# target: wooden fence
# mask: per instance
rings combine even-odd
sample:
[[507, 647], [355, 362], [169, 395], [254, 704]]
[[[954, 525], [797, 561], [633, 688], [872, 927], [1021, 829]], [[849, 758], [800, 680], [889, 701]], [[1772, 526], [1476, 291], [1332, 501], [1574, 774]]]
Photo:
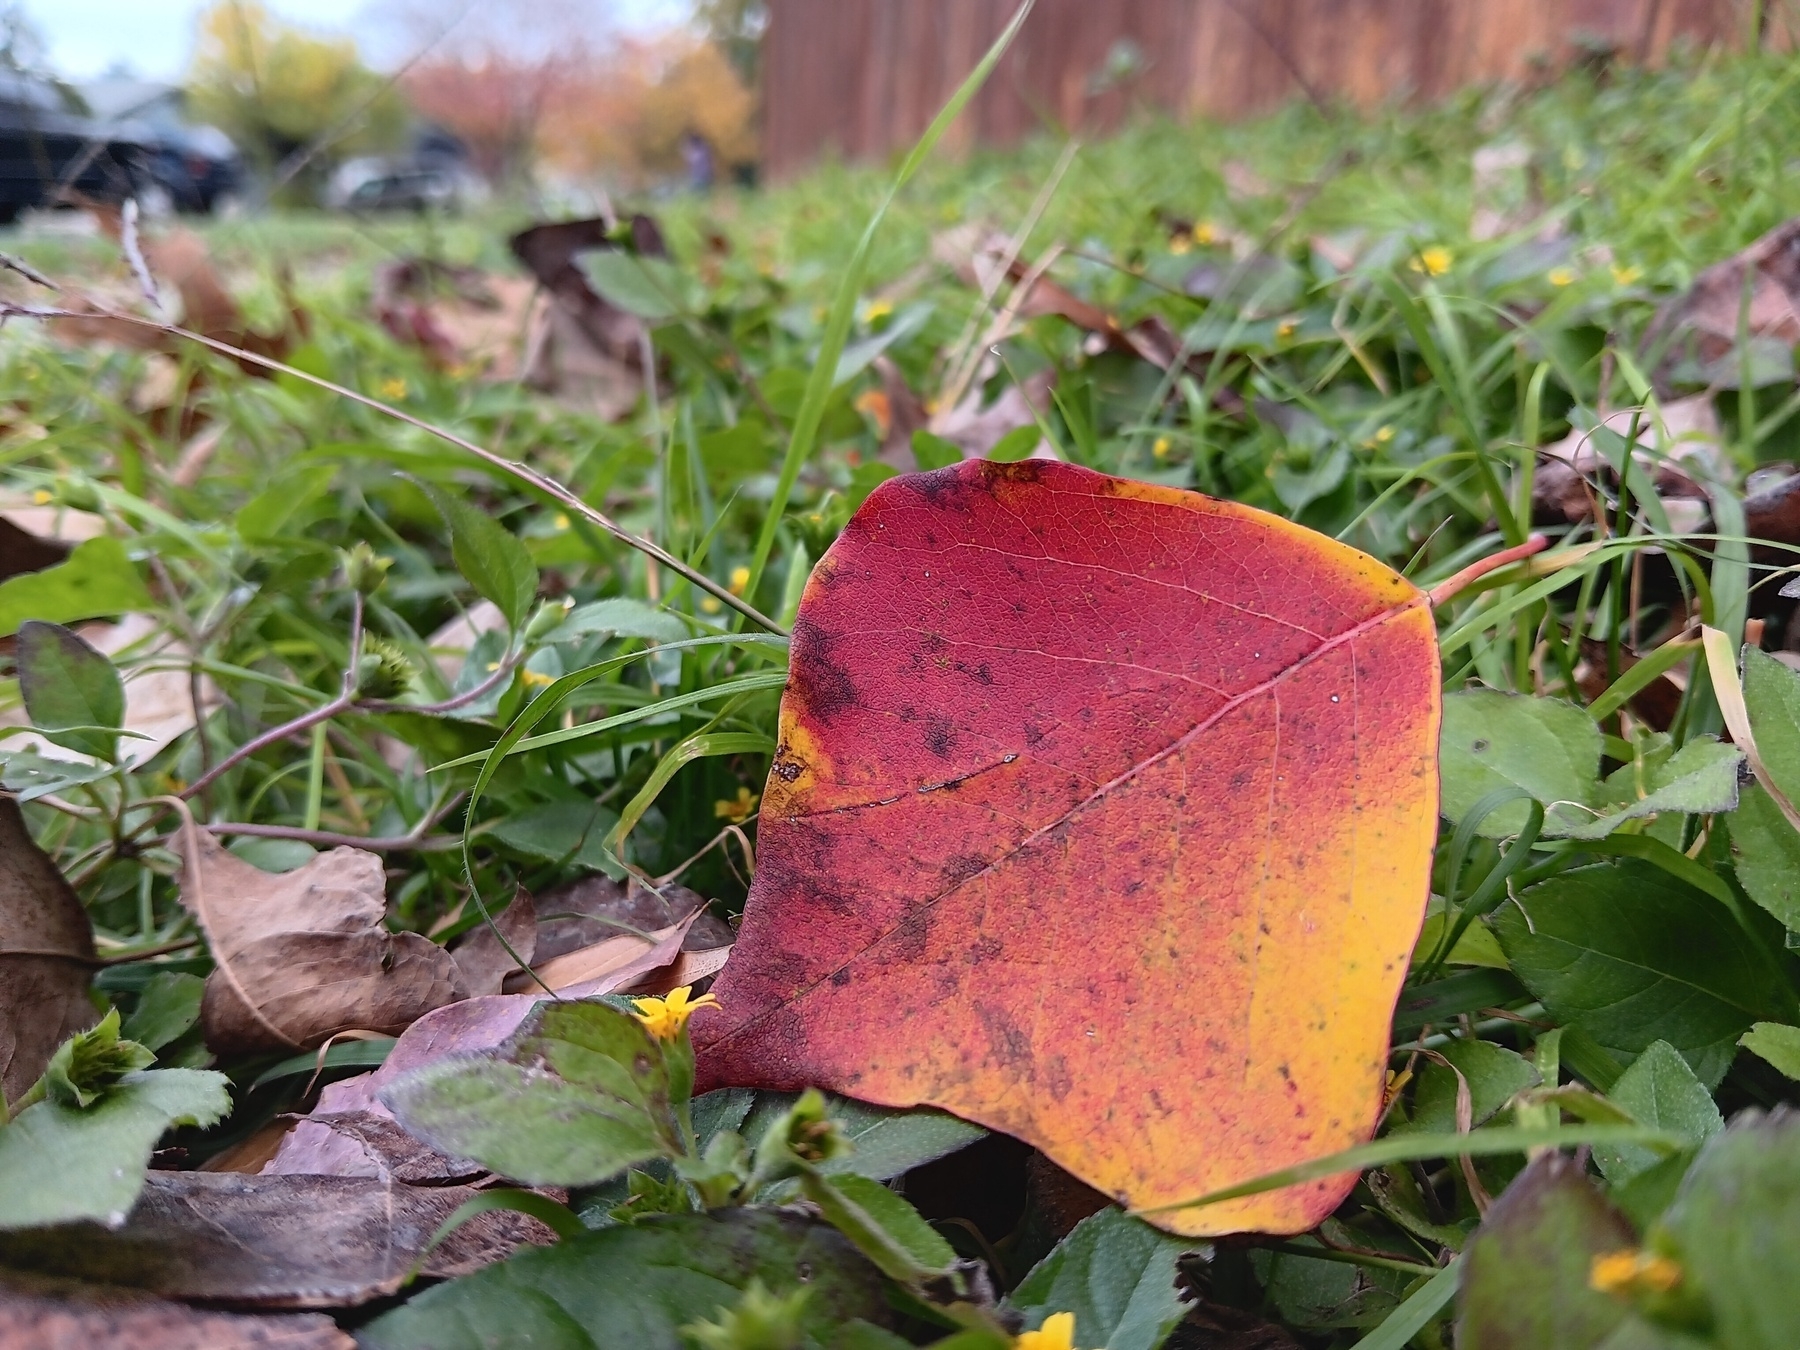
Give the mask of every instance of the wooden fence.
[[[1036, 130], [1096, 129], [1114, 125], [1135, 106], [1149, 105], [1188, 115], [1243, 117], [1299, 96], [1371, 106], [1395, 98], [1440, 96], [1470, 82], [1530, 78], [1600, 46], [1636, 61], [1660, 61], [1675, 43], [1734, 44], [1746, 39], [1753, 12], [1779, 27], [1789, 22], [1778, 0], [1508, 0], [1041, 0], [1009, 55], [952, 134], [953, 144], [1005, 143]], [[882, 157], [912, 142], [1012, 15], [1017, 0], [772, 0], [764, 50], [764, 170], [776, 177], [797, 171], [824, 153], [859, 158]]]

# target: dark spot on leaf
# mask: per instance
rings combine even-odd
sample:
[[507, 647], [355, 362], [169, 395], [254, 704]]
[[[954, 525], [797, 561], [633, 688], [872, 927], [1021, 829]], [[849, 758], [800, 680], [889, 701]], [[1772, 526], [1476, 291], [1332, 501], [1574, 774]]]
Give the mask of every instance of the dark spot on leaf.
[[860, 706], [860, 697], [846, 668], [834, 659], [832, 649], [839, 640], [837, 635], [824, 632], [814, 623], [803, 617], [796, 619], [793, 627], [791, 652], [792, 687], [800, 691], [808, 711], [822, 721], [828, 722], [837, 715]]
[[940, 758], [947, 758], [955, 746], [956, 738], [954, 726], [947, 718], [932, 718], [925, 734], [925, 745], [930, 752]]

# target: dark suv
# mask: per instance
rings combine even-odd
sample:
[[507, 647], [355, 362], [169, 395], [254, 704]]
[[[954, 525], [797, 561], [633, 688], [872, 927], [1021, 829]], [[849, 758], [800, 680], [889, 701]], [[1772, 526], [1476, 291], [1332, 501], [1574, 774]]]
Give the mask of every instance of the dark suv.
[[107, 128], [74, 110], [71, 100], [55, 83], [20, 72], [0, 69], [0, 223], [10, 223], [24, 208], [57, 205], [70, 190], [97, 200], [119, 201], [148, 181], [148, 148], [119, 128]]

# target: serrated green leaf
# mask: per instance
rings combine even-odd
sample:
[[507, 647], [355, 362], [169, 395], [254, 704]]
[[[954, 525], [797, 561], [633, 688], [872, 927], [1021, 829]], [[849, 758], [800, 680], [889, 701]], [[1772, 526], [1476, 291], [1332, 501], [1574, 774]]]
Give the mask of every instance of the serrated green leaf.
[[666, 260], [647, 257], [615, 249], [589, 251], [580, 255], [578, 261], [595, 291], [614, 306], [647, 321], [659, 322], [678, 317], [687, 307], [687, 281], [679, 270]]
[[1760, 784], [1753, 784], [1743, 789], [1738, 810], [1726, 822], [1737, 879], [1751, 899], [1791, 931], [1800, 931], [1800, 831], [1796, 831]]
[[753, 1278], [779, 1298], [803, 1288], [809, 1291], [800, 1313], [801, 1342], [809, 1350], [825, 1350], [838, 1327], [856, 1320], [884, 1328], [892, 1324], [879, 1274], [833, 1228], [797, 1215], [766, 1210], [728, 1210], [708, 1215], [656, 1216], [577, 1237], [546, 1249], [529, 1249], [477, 1273], [430, 1290], [358, 1330], [359, 1343], [375, 1350], [479, 1350], [502, 1344], [605, 1350], [687, 1350], [680, 1328], [735, 1306]]
[[1614, 1056], [1627, 1063], [1661, 1039], [1680, 1051], [1703, 1083], [1716, 1084], [1729, 1066], [1739, 1036], [1756, 1020], [1791, 1020], [1795, 1006], [1794, 992], [1767, 951], [1746, 933], [1719, 903], [1646, 862], [1630, 860], [1570, 870], [1529, 889], [1497, 912], [1493, 927], [1516, 975], [1560, 1023], [1584, 1030]]
[[111, 1224], [121, 1223], [141, 1190], [151, 1153], [166, 1130], [176, 1124], [211, 1126], [230, 1111], [228, 1081], [223, 1074], [193, 1069], [147, 1070], [127, 1075], [86, 1110], [47, 1100], [29, 1107], [0, 1129], [0, 1228], [26, 1228], [88, 1219]]
[[946, 1271], [957, 1259], [953, 1249], [906, 1200], [877, 1181], [852, 1174], [828, 1178], [814, 1173], [802, 1177], [802, 1193], [883, 1273], [905, 1285], [916, 1285]]
[[1079, 1347], [1104, 1347], [1108, 1350], [1157, 1350], [1187, 1312], [1176, 1285], [1178, 1260], [1184, 1253], [1205, 1249], [1206, 1244], [1169, 1235], [1110, 1206], [1078, 1224], [1053, 1251], [1033, 1268], [1006, 1300], [1006, 1306], [1023, 1315], [1026, 1328], [1036, 1328], [1052, 1313], [1066, 1311], [1075, 1315], [1075, 1344]]
[[1791, 1079], [1800, 1081], [1800, 1027], [1770, 1022], [1757, 1022], [1740, 1040], [1740, 1045], [1754, 1053]]
[[159, 1050], [182, 1036], [199, 1021], [205, 980], [190, 973], [165, 971], [154, 974], [140, 992], [136, 1008], [124, 1024], [123, 1035], [154, 1050]]
[[381, 1099], [410, 1133], [451, 1155], [473, 1158], [505, 1176], [535, 1185], [587, 1185], [603, 1181], [633, 1166], [680, 1153], [672, 1112], [670, 1071], [660, 1046], [634, 1017], [599, 1002], [548, 1002], [538, 1005], [514, 1035], [490, 1053], [447, 1058], [405, 1075], [382, 1091]]
[[1651, 762], [1626, 765], [1610, 776], [1603, 785], [1598, 808], [1602, 815], [1591, 823], [1566, 830], [1567, 837], [1583, 840], [1603, 839], [1628, 820], [1642, 819], [1664, 813], [1711, 814], [1736, 810], [1739, 799], [1739, 769], [1744, 757], [1736, 748], [1709, 738], [1696, 738], [1673, 753], [1659, 753], [1649, 758]]
[[[1678, 1051], [1663, 1040], [1653, 1043], [1620, 1077], [1607, 1096], [1639, 1124], [1664, 1128], [1687, 1137], [1696, 1147], [1725, 1127], [1713, 1098]], [[1658, 1154], [1636, 1146], [1601, 1146], [1595, 1148], [1594, 1160], [1609, 1182], [1622, 1183], [1662, 1161]]]
[[69, 630], [57, 624], [32, 620], [18, 626], [16, 656], [20, 689], [28, 716], [53, 744], [111, 762], [116, 759], [125, 706], [123, 683], [111, 661]]
[[[1504, 694], [1488, 690], [1463, 690], [1445, 694], [1440, 742], [1443, 815], [1456, 823], [1487, 794], [1499, 788], [1520, 787], [1545, 806], [1544, 836], [1552, 837], [1590, 823], [1601, 751], [1601, 732], [1583, 710], [1560, 700]], [[1477, 832], [1486, 838], [1501, 838], [1517, 833], [1527, 819], [1528, 805], [1515, 800], [1488, 813]]]
[[106, 617], [153, 609], [155, 605], [120, 541], [109, 536], [83, 541], [62, 564], [0, 581], [0, 637], [15, 633], [23, 622], [34, 620], [64, 624], [78, 620]]
[[451, 534], [452, 555], [457, 568], [481, 596], [495, 604], [516, 633], [529, 612], [539, 584], [538, 570], [525, 545], [484, 513], [436, 485], [423, 480], [414, 480], [440, 513]]
[[501, 819], [488, 834], [495, 841], [535, 859], [572, 865], [590, 871], [602, 872], [620, 881], [626, 876], [623, 868], [604, 846], [608, 834], [619, 819], [616, 812], [584, 799], [548, 803]]
[[1420, 1072], [1409, 1121], [1396, 1125], [1390, 1134], [1413, 1132], [1449, 1133], [1457, 1130], [1456, 1107], [1459, 1072], [1470, 1088], [1473, 1126], [1481, 1125], [1493, 1116], [1519, 1092], [1542, 1082], [1538, 1070], [1522, 1056], [1493, 1043], [1476, 1039], [1459, 1039], [1442, 1046], [1439, 1051], [1449, 1064], [1426, 1061]]

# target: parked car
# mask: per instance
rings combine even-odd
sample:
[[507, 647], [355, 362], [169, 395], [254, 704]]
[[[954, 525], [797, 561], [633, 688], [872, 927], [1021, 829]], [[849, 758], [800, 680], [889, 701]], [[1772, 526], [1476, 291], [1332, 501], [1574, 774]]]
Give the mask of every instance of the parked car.
[[74, 192], [98, 200], [120, 201], [149, 181], [149, 148], [126, 128], [104, 125], [78, 111], [79, 105], [63, 88], [48, 80], [20, 72], [0, 69], [0, 223], [11, 223], [24, 208], [60, 205]]
[[366, 156], [346, 160], [333, 175], [326, 189], [326, 204], [332, 208], [354, 212], [402, 210], [421, 212], [429, 210], [456, 211], [483, 198], [488, 188], [470, 167], [466, 148], [453, 134], [431, 126], [416, 132], [410, 152], [397, 157]]
[[113, 75], [81, 85], [80, 93], [97, 119], [146, 149], [140, 194], [173, 210], [208, 213], [242, 192], [244, 184], [243, 161], [233, 141], [220, 129], [188, 120], [184, 92], [179, 86]]

